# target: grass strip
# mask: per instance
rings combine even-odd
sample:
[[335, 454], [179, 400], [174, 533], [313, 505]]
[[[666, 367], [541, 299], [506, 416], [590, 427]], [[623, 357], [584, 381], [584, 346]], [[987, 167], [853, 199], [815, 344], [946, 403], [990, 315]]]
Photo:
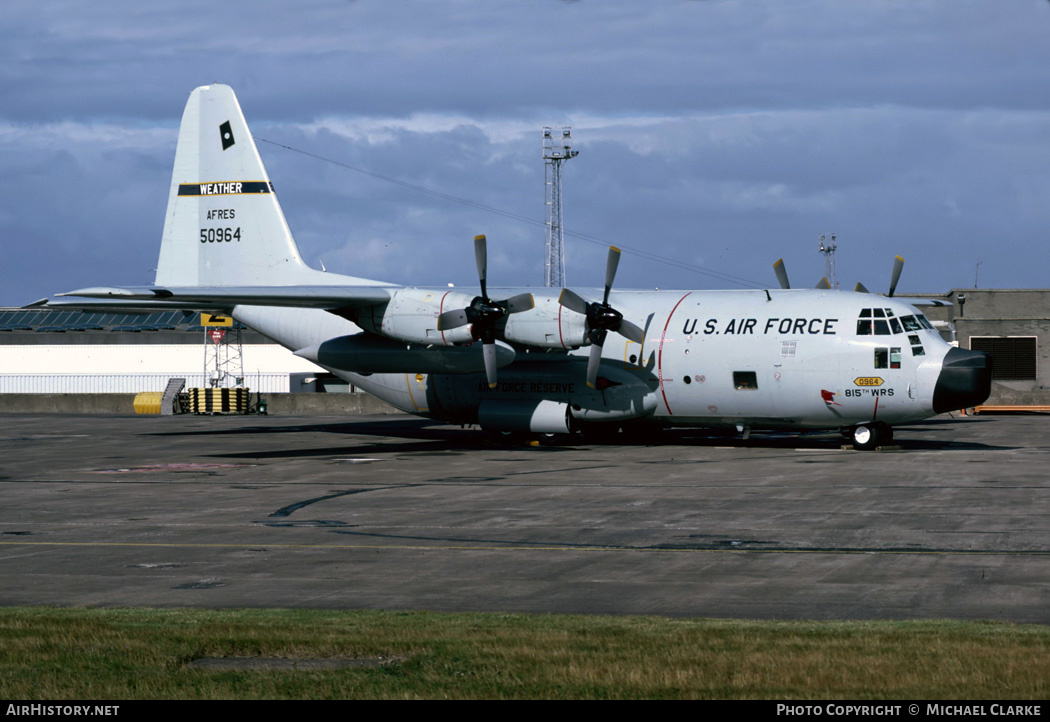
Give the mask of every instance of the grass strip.
[[[0, 610], [0, 698], [37, 700], [148, 699], [652, 699], [656, 698], [863, 699], [1045, 699], [1050, 697], [1050, 627], [989, 622], [941, 621], [779, 622], [641, 617], [307, 610], [197, 610], [6, 608]], [[196, 668], [189, 663], [204, 658], [247, 658], [291, 660], [361, 660], [373, 663], [338, 667], [316, 664], [290, 670], [287, 664], [242, 668]]]

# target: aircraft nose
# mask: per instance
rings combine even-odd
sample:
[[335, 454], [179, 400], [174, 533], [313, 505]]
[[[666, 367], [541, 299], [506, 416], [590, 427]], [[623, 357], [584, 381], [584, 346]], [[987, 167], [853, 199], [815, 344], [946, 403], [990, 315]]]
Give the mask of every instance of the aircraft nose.
[[992, 372], [992, 358], [984, 352], [953, 348], [945, 355], [935, 387], [933, 398], [933, 408], [936, 414], [980, 405], [990, 395]]

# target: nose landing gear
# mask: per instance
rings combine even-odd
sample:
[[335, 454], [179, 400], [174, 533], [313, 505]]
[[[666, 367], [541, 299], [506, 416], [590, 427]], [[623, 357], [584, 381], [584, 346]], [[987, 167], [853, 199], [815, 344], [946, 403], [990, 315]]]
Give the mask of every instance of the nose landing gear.
[[893, 437], [892, 427], [881, 423], [863, 424], [853, 427], [850, 432], [853, 448], [857, 450], [871, 450], [890, 443]]

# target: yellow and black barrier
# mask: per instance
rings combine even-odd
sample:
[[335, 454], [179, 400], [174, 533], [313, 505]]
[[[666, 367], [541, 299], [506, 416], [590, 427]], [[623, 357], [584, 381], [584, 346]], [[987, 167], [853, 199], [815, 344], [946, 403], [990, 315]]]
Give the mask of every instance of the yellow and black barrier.
[[249, 410], [250, 393], [248, 388], [189, 388], [190, 398], [190, 412], [196, 414], [247, 414]]

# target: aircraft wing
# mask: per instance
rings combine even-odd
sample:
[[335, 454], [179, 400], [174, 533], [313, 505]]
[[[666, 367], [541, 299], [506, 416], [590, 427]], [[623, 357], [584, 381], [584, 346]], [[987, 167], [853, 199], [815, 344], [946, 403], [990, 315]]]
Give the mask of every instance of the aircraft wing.
[[[396, 286], [309, 286], [254, 287], [223, 286], [219, 287], [94, 287], [58, 294], [62, 300], [48, 302], [48, 306], [83, 307], [105, 305], [151, 309], [177, 308], [194, 309], [230, 309], [238, 305], [269, 306], [282, 306], [331, 310], [362, 307], [388, 303]], [[79, 301], [74, 299], [97, 299], [92, 302]]]
[[933, 307], [949, 306], [954, 305], [950, 302], [933, 299], [925, 298], [897, 297], [905, 301], [912, 306], [935, 306]]

